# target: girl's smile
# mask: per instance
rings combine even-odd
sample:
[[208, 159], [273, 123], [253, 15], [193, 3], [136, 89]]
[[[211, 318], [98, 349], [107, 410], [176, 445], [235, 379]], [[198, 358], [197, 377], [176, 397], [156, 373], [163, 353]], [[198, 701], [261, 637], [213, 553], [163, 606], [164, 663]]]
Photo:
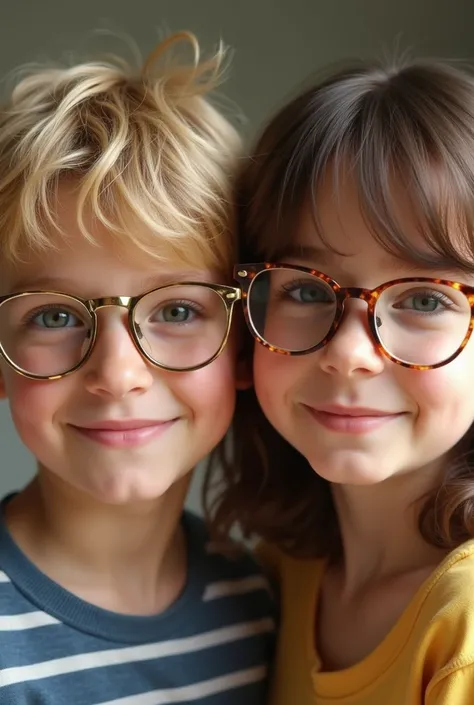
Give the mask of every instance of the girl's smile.
[[377, 430], [386, 424], [401, 417], [401, 413], [392, 413], [375, 409], [367, 409], [356, 407], [351, 407], [339, 406], [335, 404], [323, 404], [316, 407], [307, 405], [303, 405], [317, 422], [327, 429], [338, 433], [359, 434], [370, 433]]

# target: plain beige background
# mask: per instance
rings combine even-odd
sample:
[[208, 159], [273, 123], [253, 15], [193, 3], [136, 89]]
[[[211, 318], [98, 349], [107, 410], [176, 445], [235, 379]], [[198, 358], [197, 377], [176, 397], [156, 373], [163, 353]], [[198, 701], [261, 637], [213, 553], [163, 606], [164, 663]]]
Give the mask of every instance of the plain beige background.
[[[167, 30], [189, 29], [195, 32], [205, 48], [212, 49], [221, 38], [235, 50], [230, 77], [223, 91], [241, 108], [246, 117], [245, 133], [250, 137], [267, 117], [303, 80], [326, 64], [347, 57], [391, 53], [397, 48], [409, 47], [417, 54], [474, 59], [474, 1], [468, 0], [46, 0], [1, 0], [0, 43], [0, 76], [4, 77], [18, 64], [31, 61], [57, 59], [65, 55], [83, 56], [102, 45], [117, 51], [118, 45], [100, 34], [94, 36], [94, 30], [105, 29], [131, 36], [144, 54], [152, 49], [160, 34]], [[33, 461], [16, 437], [6, 403], [0, 403], [0, 445], [1, 449], [0, 496], [23, 485], [33, 473]], [[190, 495], [190, 506], [198, 508], [199, 472]]]

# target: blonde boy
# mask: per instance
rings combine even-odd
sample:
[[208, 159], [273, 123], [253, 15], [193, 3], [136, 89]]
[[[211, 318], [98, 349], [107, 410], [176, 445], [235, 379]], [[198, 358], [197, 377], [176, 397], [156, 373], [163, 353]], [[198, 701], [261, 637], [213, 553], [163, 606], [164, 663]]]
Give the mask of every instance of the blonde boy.
[[[239, 146], [234, 130], [206, 99], [219, 76], [222, 53], [201, 62], [196, 38], [183, 32], [162, 43], [139, 73], [110, 61], [33, 71], [18, 83], [0, 117], [0, 392], [8, 399], [18, 434], [37, 460], [39, 470], [29, 486], [0, 504], [0, 702], [11, 704], [139, 705], [194, 702], [211, 705], [264, 703], [266, 666], [272, 645], [272, 610], [262, 577], [250, 559], [229, 560], [209, 550], [202, 521], [182, 510], [192, 468], [223, 438], [232, 417], [237, 384], [231, 316], [240, 291], [228, 285], [235, 249], [230, 228], [229, 183]], [[169, 58], [183, 42], [194, 52], [194, 62]]]

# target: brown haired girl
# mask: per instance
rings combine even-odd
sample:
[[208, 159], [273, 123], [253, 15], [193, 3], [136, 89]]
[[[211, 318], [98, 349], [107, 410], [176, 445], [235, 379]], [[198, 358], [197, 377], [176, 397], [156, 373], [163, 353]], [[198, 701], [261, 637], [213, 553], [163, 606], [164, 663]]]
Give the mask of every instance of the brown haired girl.
[[474, 408], [474, 170], [474, 76], [466, 69], [429, 61], [386, 66], [360, 65], [339, 72], [295, 99], [270, 122], [241, 175], [238, 195], [241, 260], [235, 271], [244, 291], [245, 314], [254, 339], [254, 392], [242, 392], [234, 430], [235, 460], [224, 463], [226, 490], [217, 503], [215, 521], [221, 529], [238, 516], [246, 533], [257, 533], [273, 546], [266, 551], [280, 581], [282, 601], [281, 635], [274, 680], [273, 705], [462, 705], [474, 702], [474, 467], [472, 455]]

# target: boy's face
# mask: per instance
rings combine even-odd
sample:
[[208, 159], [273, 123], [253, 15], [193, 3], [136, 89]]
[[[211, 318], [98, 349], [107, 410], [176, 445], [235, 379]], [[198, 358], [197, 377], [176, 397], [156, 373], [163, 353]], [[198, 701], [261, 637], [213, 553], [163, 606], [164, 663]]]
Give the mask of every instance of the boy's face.
[[[164, 494], [178, 479], [182, 478], [222, 439], [230, 423], [235, 403], [235, 351], [232, 339], [216, 360], [204, 368], [189, 372], [169, 372], [151, 365], [139, 353], [128, 332], [126, 308], [110, 307], [98, 310], [98, 334], [91, 356], [80, 369], [68, 376], [54, 381], [31, 380], [18, 374], [0, 358], [0, 393], [9, 400], [12, 416], [20, 437], [39, 462], [40, 471], [102, 502], [119, 504], [156, 498]], [[105, 229], [94, 232], [102, 246], [90, 245], [81, 235], [75, 221], [75, 204], [69, 194], [61, 194], [60, 226], [70, 237], [68, 245], [57, 240], [58, 248], [0, 273], [1, 293], [34, 290], [53, 290], [87, 299], [109, 296], [134, 296], [174, 281], [197, 281], [223, 283], [217, 274], [203, 269], [160, 263], [142, 255], [119, 257]], [[100, 433], [96, 429], [116, 421], [139, 430]]]

